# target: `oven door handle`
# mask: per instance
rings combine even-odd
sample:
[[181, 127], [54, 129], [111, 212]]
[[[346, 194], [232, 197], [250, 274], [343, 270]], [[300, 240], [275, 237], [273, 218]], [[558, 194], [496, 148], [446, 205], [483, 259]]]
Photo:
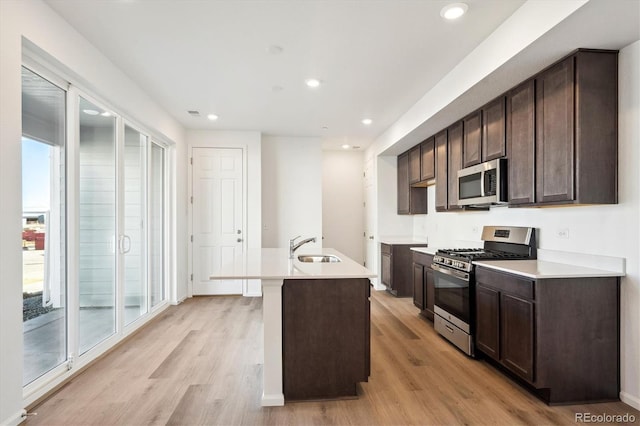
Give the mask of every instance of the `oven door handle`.
[[467, 281], [469, 281], [469, 274], [449, 269], [447, 269], [443, 268], [436, 264], [432, 264], [431, 267], [434, 271], [448, 275]]

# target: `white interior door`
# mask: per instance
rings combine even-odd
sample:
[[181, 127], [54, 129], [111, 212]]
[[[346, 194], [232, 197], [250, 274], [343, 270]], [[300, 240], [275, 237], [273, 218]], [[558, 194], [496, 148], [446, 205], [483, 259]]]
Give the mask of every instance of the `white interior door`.
[[192, 157], [192, 216], [193, 240], [192, 244], [193, 274], [193, 295], [243, 294], [243, 280], [211, 280], [208, 278], [220, 270], [221, 265], [232, 261], [234, 257], [243, 251], [244, 244], [243, 199], [243, 169], [242, 148], [193, 148]]
[[[377, 272], [377, 258], [378, 260], [377, 243], [375, 237], [376, 203], [375, 182], [375, 173], [373, 159], [369, 159], [365, 161], [364, 180], [364, 189], [365, 223], [364, 242], [366, 257], [365, 266], [372, 271]], [[373, 277], [371, 280], [377, 286], [378, 279]]]

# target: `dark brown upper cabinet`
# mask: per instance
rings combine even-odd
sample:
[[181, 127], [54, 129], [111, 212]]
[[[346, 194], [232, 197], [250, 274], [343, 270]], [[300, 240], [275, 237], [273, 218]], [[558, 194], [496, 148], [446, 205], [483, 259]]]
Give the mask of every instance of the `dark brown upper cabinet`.
[[617, 202], [617, 51], [580, 50], [541, 73], [535, 78], [536, 92], [536, 204], [612, 204]]
[[409, 178], [410, 184], [415, 184], [420, 182], [421, 170], [421, 153], [420, 146], [416, 145], [411, 149], [409, 151]]
[[403, 214], [426, 213], [426, 193], [422, 187], [432, 184], [435, 176], [435, 209], [440, 212], [461, 210], [458, 204], [457, 174], [460, 169], [498, 158], [508, 156], [508, 180], [509, 202], [510, 206], [577, 204], [617, 204], [617, 51], [580, 49], [432, 137], [426, 140], [398, 158], [398, 213]]
[[415, 146], [409, 150], [409, 163], [410, 185], [413, 187], [426, 187], [434, 184], [435, 176], [435, 164], [434, 160], [435, 156], [434, 151], [434, 138], [432, 137]]
[[537, 158], [537, 199], [541, 202], [552, 202], [569, 201], [574, 198], [574, 170], [573, 166], [574, 150], [574, 139], [573, 135], [574, 121], [573, 107], [574, 103], [574, 60], [570, 59], [559, 63], [536, 78], [536, 110], [537, 132], [536, 138]]
[[432, 182], [435, 177], [435, 138], [431, 137], [425, 141], [420, 145], [421, 158], [420, 179], [423, 182]]
[[446, 211], [448, 206], [448, 158], [447, 154], [448, 142], [447, 130], [445, 129], [435, 135], [434, 139], [435, 147], [435, 162], [436, 182], [435, 207], [436, 211]]
[[489, 103], [482, 108], [482, 162], [504, 157], [506, 154], [506, 130], [505, 97], [502, 96]]
[[507, 97], [507, 135], [509, 156], [508, 161], [508, 170], [509, 178], [508, 183], [509, 201], [511, 205], [531, 204], [535, 203], [535, 80], [531, 79], [510, 91]]
[[447, 161], [448, 159], [448, 188], [447, 211], [459, 210], [462, 208], [458, 204], [459, 193], [458, 186], [458, 172], [463, 166], [463, 122], [460, 121], [450, 126], [447, 130], [448, 140]]
[[463, 119], [463, 146], [462, 150], [463, 156], [463, 167], [467, 167], [479, 164], [482, 160], [482, 110], [477, 110]]
[[397, 214], [409, 214], [410, 210], [409, 195], [410, 191], [409, 178], [409, 152], [401, 154], [397, 158]]
[[[411, 157], [411, 150], [402, 154], [397, 157], [397, 214], [427, 214], [427, 188], [423, 187], [412, 187], [410, 183], [411, 169], [410, 159]], [[420, 150], [418, 145], [418, 163], [420, 159]], [[418, 165], [418, 175], [420, 170]]]

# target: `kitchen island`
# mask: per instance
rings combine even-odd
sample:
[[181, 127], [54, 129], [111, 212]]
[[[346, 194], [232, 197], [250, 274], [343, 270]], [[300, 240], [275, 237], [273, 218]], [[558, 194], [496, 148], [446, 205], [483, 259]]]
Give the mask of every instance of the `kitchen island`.
[[[294, 349], [291, 358], [304, 356], [304, 349], [311, 350], [313, 343], [326, 353], [340, 353], [330, 346], [337, 342], [327, 338], [330, 334], [316, 334], [332, 327], [330, 323], [349, 311], [361, 314], [357, 322], [369, 329], [368, 306], [368, 279], [377, 275], [336, 250], [330, 249], [314, 250], [314, 255], [338, 257], [339, 262], [303, 262], [298, 259], [305, 254], [296, 253], [293, 259], [289, 259], [289, 249], [265, 248], [247, 250], [244, 254], [223, 265], [210, 279], [260, 279], [262, 283], [264, 336], [263, 392], [262, 406], [274, 406], [285, 405], [285, 379], [292, 388], [286, 399], [333, 398], [341, 395], [331, 393], [345, 386], [338, 380], [328, 381], [322, 389], [300, 389], [300, 383], [290, 383], [289, 379], [298, 378], [305, 369], [298, 361], [284, 360], [283, 351], [288, 346]], [[366, 299], [367, 306], [364, 310], [358, 300], [356, 310], [334, 308], [345, 304], [345, 290], [353, 298]], [[290, 329], [289, 342], [285, 341], [285, 324], [298, 325], [297, 329]], [[299, 318], [311, 312], [315, 317], [315, 327], [309, 327], [309, 317]], [[368, 334], [366, 339], [361, 338], [368, 356]], [[292, 321], [285, 321], [286, 314], [298, 316]], [[294, 367], [293, 373], [287, 375], [287, 367]], [[295, 353], [295, 348], [301, 348], [302, 352]], [[322, 303], [327, 309], [318, 309]], [[312, 333], [303, 333], [304, 327]], [[322, 302], [316, 298], [323, 294]], [[335, 375], [341, 375], [342, 371], [336, 371]], [[283, 304], [283, 293], [287, 299]], [[367, 292], [363, 292], [363, 282]], [[290, 339], [300, 339], [298, 343]], [[316, 308], [310, 312], [310, 306]], [[328, 390], [329, 394], [321, 395]], [[333, 297], [337, 300], [327, 300]], [[368, 370], [368, 361], [365, 366]]]

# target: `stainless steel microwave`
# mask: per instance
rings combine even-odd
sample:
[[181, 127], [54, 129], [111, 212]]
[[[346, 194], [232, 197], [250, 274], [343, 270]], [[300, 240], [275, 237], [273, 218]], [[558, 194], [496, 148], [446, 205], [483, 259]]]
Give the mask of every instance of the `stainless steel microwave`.
[[483, 163], [462, 169], [458, 171], [458, 194], [459, 196], [458, 205], [465, 206], [484, 206], [494, 204], [504, 204], [508, 202], [507, 185], [507, 159], [496, 159]]

